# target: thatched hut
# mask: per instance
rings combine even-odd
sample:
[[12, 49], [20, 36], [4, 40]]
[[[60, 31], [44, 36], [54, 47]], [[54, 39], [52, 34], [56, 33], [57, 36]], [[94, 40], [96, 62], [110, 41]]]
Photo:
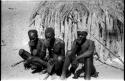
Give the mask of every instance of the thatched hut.
[[64, 40], [65, 42], [65, 49], [70, 51], [73, 40], [77, 38], [77, 36], [76, 32], [78, 29], [87, 30], [88, 32], [88, 38], [94, 40], [96, 45], [96, 50], [100, 57], [100, 58], [103, 62], [112, 61], [117, 58], [119, 60], [124, 64], [123, 62], [124, 56], [124, 51], [123, 53], [124, 47], [124, 0], [54, 0], [52, 1], [41, 1], [39, 5], [34, 10], [32, 16], [31, 14], [30, 23], [30, 27], [32, 27], [36, 28], [39, 32], [39, 36], [43, 37], [44, 39], [44, 30], [48, 27], [52, 27], [55, 29], [56, 37], [58, 37]]

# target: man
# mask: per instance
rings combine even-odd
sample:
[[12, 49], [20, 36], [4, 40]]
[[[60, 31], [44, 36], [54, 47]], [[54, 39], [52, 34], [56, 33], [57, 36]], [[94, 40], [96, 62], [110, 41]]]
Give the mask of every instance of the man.
[[51, 74], [56, 73], [57, 75], [61, 75], [63, 65], [64, 61], [65, 53], [65, 45], [64, 41], [58, 38], [55, 38], [55, 33], [53, 28], [47, 28], [45, 31], [45, 37], [46, 39], [44, 44], [43, 51], [47, 51], [45, 50], [48, 49], [48, 54], [49, 52], [47, 59], [48, 57], [48, 67], [51, 67], [47, 69], [48, 73]]
[[[46, 67], [45, 64], [46, 66], [45, 57], [46, 56], [45, 53], [42, 52], [42, 48], [44, 40], [39, 38], [38, 37], [37, 30], [30, 30], [29, 29], [28, 34], [30, 40], [28, 44], [29, 44], [30, 52], [30, 53], [27, 51], [23, 49], [21, 49], [19, 50], [19, 54], [25, 61], [24, 60], [24, 65], [25, 69], [29, 69], [32, 68], [30, 69], [35, 70], [31, 73], [35, 73], [41, 71], [42, 71], [43, 68]], [[34, 61], [33, 62], [34, 58], [38, 60], [40, 59], [42, 61], [42, 65], [39, 63]]]
[[69, 65], [71, 64], [70, 73], [71, 71], [74, 75], [73, 79], [74, 78], [79, 78], [77, 77], [81, 74], [79, 72], [77, 73], [78, 72], [75, 73], [76, 68], [77, 68], [79, 63], [85, 64], [84, 65], [84, 67], [82, 69], [83, 72], [85, 72], [84, 78], [89, 80], [91, 77], [92, 75], [93, 77], [96, 73], [97, 75], [96, 70], [93, 63], [93, 55], [95, 48], [95, 46], [94, 41], [87, 39], [86, 38], [86, 37], [88, 33], [85, 31], [77, 31], [77, 35], [78, 37], [75, 41], [74, 39], [73, 45], [70, 51], [68, 51], [66, 57], [65, 56], [65, 61], [63, 67], [61, 78], [63, 79], [66, 78], [67, 73], [65, 72], [68, 72]]

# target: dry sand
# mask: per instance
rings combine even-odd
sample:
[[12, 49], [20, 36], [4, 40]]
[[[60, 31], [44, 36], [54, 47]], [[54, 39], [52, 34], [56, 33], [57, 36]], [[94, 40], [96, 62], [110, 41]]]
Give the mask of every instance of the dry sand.
[[[17, 62], [21, 60], [23, 60], [19, 57], [18, 53], [19, 49], [25, 46], [28, 40], [27, 31], [32, 28], [28, 27], [29, 23], [29, 18], [35, 5], [39, 3], [37, 2], [25, 1], [21, 2], [9, 1], [5, 1], [3, 2], [2, 3], [2, 24], [1, 28], [2, 34], [1, 33], [3, 42], [4, 40], [5, 45], [0, 47], [2, 52], [1, 55], [1, 79], [4, 80], [21, 80], [19, 79], [28, 80], [30, 79], [35, 80], [42, 80], [46, 75], [47, 74], [35, 73], [37, 74], [32, 74], [30, 70], [24, 70], [23, 63], [16, 66], [17, 67], [12, 68], [11, 66], [12, 64]], [[118, 70], [102, 64], [96, 61], [95, 60], [95, 65], [99, 73], [99, 77], [97, 78], [92, 78], [92, 80], [100, 80], [98, 79], [104, 80], [102, 79], [111, 80], [123, 80], [124, 76], [123, 78], [124, 74], [123, 71]], [[51, 77], [51, 75], [48, 79], [52, 80], [51, 79], [57, 80], [61, 77], [55, 76]], [[76, 80], [83, 80], [83, 78], [80, 78]], [[72, 79], [71, 76], [67, 79]]]

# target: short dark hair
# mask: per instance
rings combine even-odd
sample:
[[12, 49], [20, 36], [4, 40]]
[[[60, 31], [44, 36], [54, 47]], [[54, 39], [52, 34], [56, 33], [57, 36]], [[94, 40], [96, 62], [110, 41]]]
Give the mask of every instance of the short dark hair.
[[45, 33], [46, 36], [46, 33], [50, 33], [54, 36], [55, 36], [55, 32], [53, 28], [52, 27], [46, 28]]
[[28, 31], [28, 35], [29, 37], [31, 33], [34, 33], [37, 37], [38, 35], [38, 34], [37, 30], [33, 29]]
[[83, 34], [87, 36], [89, 34], [85, 31], [77, 31], [77, 34]]

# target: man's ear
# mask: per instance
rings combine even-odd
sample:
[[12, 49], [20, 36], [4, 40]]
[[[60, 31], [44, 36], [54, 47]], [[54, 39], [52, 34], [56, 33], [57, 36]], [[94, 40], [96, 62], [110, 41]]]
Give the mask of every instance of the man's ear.
[[52, 35], [55, 37], [55, 34]]
[[86, 37], [88, 35], [87, 31], [86, 33]]

